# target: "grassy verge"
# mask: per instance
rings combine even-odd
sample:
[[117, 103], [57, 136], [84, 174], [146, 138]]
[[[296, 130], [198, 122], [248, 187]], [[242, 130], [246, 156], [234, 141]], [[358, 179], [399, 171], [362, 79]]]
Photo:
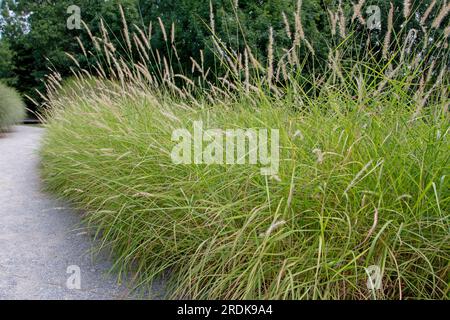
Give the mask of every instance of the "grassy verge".
[[13, 89], [8, 87], [0, 82], [0, 132], [5, 131], [11, 126], [21, 121], [25, 116], [25, 106], [19, 94]]
[[[384, 47], [369, 51], [366, 57], [356, 58], [348, 46], [360, 48], [347, 37], [333, 50], [317, 74], [305, 75], [297, 51], [307, 42], [301, 31], [301, 22], [296, 12], [297, 38], [278, 60], [274, 55], [274, 35], [270, 27], [266, 59], [258, 61], [248, 46], [235, 50], [213, 35], [211, 39], [217, 52], [217, 70], [204, 69], [202, 61], [193, 63], [192, 75], [175, 74], [171, 58], [177, 56], [173, 38], [165, 53], [152, 50], [150, 36], [138, 28], [129, 34], [124, 20], [124, 34], [129, 55], [139, 57], [131, 61], [118, 53], [104, 29], [101, 38], [93, 37], [99, 62], [90, 70], [77, 70], [75, 79], [61, 87], [56, 74], [47, 85], [47, 130], [42, 151], [42, 171], [49, 189], [67, 199], [85, 212], [84, 218], [96, 231], [102, 247], [112, 247], [115, 257], [115, 268], [121, 274], [136, 272], [139, 286], [147, 286], [158, 276], [168, 274], [169, 297], [242, 299], [447, 299], [449, 287], [449, 182], [448, 47], [443, 46], [446, 38], [433, 47], [424, 36], [425, 45], [415, 52], [403, 44], [408, 35], [386, 34]], [[194, 121], [203, 120], [205, 129], [278, 129], [280, 138], [280, 165], [278, 173], [268, 177], [261, 175], [258, 165], [233, 165], [175, 164], [171, 158], [173, 130], [183, 128], [192, 129]], [[378, 270], [381, 282], [379, 289], [367, 284], [369, 270]], [[390, 52], [390, 44], [395, 37], [397, 52]]]
[[[125, 98], [109, 86], [98, 84], [96, 97], [64, 100], [65, 108], [53, 109], [42, 153], [44, 177], [51, 190], [71, 200], [86, 212], [86, 220], [97, 229], [103, 244], [112, 246], [116, 254], [116, 268], [124, 273], [136, 266], [142, 284], [149, 284], [154, 277], [170, 270], [171, 297], [210, 298], [338, 299], [359, 298], [446, 298], [448, 293], [449, 242], [448, 119], [441, 106], [413, 121], [414, 109], [410, 110], [390, 95], [365, 101], [364, 108], [342, 92], [329, 91], [325, 96], [309, 101], [300, 112], [290, 100], [266, 102], [253, 106], [243, 99], [230, 105], [193, 107], [165, 99], [158, 99], [149, 93], [130, 94]], [[279, 175], [266, 179], [255, 165], [174, 165], [170, 157], [172, 131], [177, 128], [191, 128], [194, 120], [202, 120], [208, 128], [280, 128], [281, 159]], [[382, 290], [368, 290], [365, 268], [379, 265], [382, 275]]]

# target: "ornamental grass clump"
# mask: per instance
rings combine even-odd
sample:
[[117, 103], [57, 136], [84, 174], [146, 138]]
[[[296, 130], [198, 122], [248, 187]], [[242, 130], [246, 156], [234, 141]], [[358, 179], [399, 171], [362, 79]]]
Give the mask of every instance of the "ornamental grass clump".
[[[60, 83], [55, 75], [47, 85], [45, 121], [47, 128], [42, 150], [42, 173], [48, 189], [66, 199], [83, 212], [83, 217], [101, 243], [100, 248], [112, 249], [115, 269], [120, 276], [135, 273], [136, 287], [145, 288], [161, 277], [166, 278], [168, 298], [213, 299], [447, 299], [449, 293], [450, 229], [449, 147], [448, 48], [439, 47], [437, 60], [431, 45], [423, 53], [399, 47], [397, 52], [390, 51], [405, 34], [389, 34], [388, 46], [364, 57], [348, 55], [351, 36], [331, 50], [323, 73], [307, 77], [299, 72], [303, 66], [297, 55], [299, 47], [309, 40], [302, 32], [300, 14], [295, 12], [297, 36], [282, 58], [273, 55], [276, 42], [269, 27], [268, 59], [261, 61], [254, 56], [249, 45], [234, 51], [213, 34], [211, 39], [225, 74], [215, 74], [193, 59], [193, 74], [175, 74], [168, 55], [152, 51], [148, 35], [140, 29], [128, 35], [127, 49], [140, 57], [136, 62], [117, 54], [107, 36], [92, 38], [102, 58], [107, 57], [107, 67], [98, 63], [95, 74], [80, 69], [68, 86]], [[276, 129], [279, 137], [279, 167], [269, 175], [261, 175], [261, 165], [247, 162], [235, 164], [176, 163], [173, 159], [174, 133], [181, 128], [192, 134], [198, 120], [208, 129]], [[342, 20], [340, 27], [347, 35], [352, 31]]]

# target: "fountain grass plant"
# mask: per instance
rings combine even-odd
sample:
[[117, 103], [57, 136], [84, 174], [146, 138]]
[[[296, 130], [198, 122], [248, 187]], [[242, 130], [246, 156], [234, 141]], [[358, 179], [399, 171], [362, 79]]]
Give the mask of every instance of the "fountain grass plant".
[[[295, 60], [296, 43], [281, 61], [272, 60], [273, 40], [269, 42], [267, 63], [257, 61], [248, 47], [241, 53], [230, 50], [215, 38], [217, 47], [229, 54], [217, 57], [229, 70], [225, 76], [211, 81], [201, 64], [194, 61], [197, 77], [173, 74], [168, 57], [152, 52], [147, 35], [138, 31], [125, 35], [129, 50], [140, 54], [141, 60], [130, 63], [124, 57], [115, 55], [106, 36], [93, 39], [110, 69], [106, 71], [98, 63], [95, 76], [81, 69], [69, 86], [61, 86], [57, 74], [48, 81], [46, 132], [42, 152], [42, 172], [49, 190], [67, 199], [83, 212], [84, 219], [95, 232], [100, 244], [113, 250], [114, 266], [120, 277], [132, 272], [136, 275], [136, 287], [144, 288], [160, 277], [166, 277], [168, 298], [215, 299], [447, 299], [449, 292], [449, 130], [448, 65], [437, 71], [413, 57], [409, 58], [400, 51], [381, 61], [369, 55], [365, 61], [344, 57], [343, 45], [330, 51], [330, 60], [323, 76], [306, 78], [298, 72], [302, 64]], [[237, 129], [256, 128], [278, 129], [280, 134], [280, 167], [277, 174], [262, 176], [257, 165], [236, 165], [174, 164], [171, 157], [173, 130], [191, 127], [196, 120], [202, 120], [207, 128]], [[370, 266], [376, 266], [380, 272], [381, 284], [379, 290], [367, 284]], [[151, 71], [147, 57], [161, 60], [156, 72]]]

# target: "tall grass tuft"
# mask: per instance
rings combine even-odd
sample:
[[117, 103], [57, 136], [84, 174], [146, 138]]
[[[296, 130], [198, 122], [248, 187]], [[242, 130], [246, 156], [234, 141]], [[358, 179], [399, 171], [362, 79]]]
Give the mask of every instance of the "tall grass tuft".
[[[349, 53], [349, 47], [353, 45], [351, 35], [330, 49], [328, 65], [320, 76], [306, 77], [300, 73], [304, 63], [298, 56], [299, 46], [308, 39], [302, 32], [300, 13], [295, 12], [296, 26], [294, 37], [286, 23], [286, 33], [291, 34], [292, 46], [279, 51], [286, 53], [277, 60], [273, 55], [275, 43], [270, 27], [267, 59], [261, 62], [247, 45], [242, 53], [231, 48], [214, 34], [214, 18], [211, 14], [212, 37], [218, 64], [226, 70], [226, 74], [216, 74], [192, 58], [192, 74], [177, 74], [173, 72], [171, 54], [153, 50], [148, 40], [151, 35], [138, 28], [129, 37], [136, 45], [130, 49], [139, 59], [131, 61], [113, 51], [106, 35], [95, 39], [104, 61], [95, 67], [96, 73], [80, 70], [75, 73], [75, 79], [64, 85], [55, 74], [47, 84], [46, 110], [47, 131], [42, 151], [42, 171], [49, 190], [67, 199], [85, 212], [84, 217], [103, 247], [113, 248], [118, 275], [136, 273], [136, 287], [148, 287], [157, 277], [167, 277], [169, 298], [253, 299], [448, 299], [449, 245], [449, 153], [448, 74], [446, 57], [431, 64], [435, 48], [430, 45], [425, 52], [412, 52], [405, 49], [391, 50], [405, 34], [390, 33], [383, 52], [370, 52], [362, 59]], [[280, 130], [280, 166], [278, 174], [265, 178], [256, 165], [178, 165], [171, 160], [172, 131], [179, 128], [192, 129], [195, 120], [202, 120], [207, 128], [235, 129], [271, 128]], [[367, 269], [377, 265], [383, 282], [378, 290], [367, 285]], [[341, 37], [352, 33], [340, 7], [335, 21]], [[167, 37], [164, 24], [158, 20], [169, 51], [174, 40]], [[385, 55], [385, 61], [376, 56]]]

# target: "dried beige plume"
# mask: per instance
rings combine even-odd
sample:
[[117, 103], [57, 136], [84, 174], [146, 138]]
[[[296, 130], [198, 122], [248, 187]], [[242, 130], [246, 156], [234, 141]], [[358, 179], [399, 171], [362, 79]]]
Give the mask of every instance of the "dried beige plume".
[[262, 67], [258, 60], [256, 59], [252, 53], [252, 52], [249, 46], [247, 45], [246, 47], [250, 60], [252, 64], [255, 69], [261, 69]]
[[336, 35], [336, 30], [337, 22], [339, 18], [339, 14], [337, 13], [332, 12], [329, 8], [328, 11], [330, 17], [331, 27], [331, 29], [332, 35]]
[[393, 20], [394, 8], [392, 2], [390, 4], [390, 9], [388, 17], [388, 28], [385, 36], [383, 50], [383, 58], [386, 60], [390, 45], [390, 41], [393, 27]]
[[419, 82], [419, 87], [416, 92], [414, 96], [414, 100], [415, 100], [417, 105], [414, 113], [412, 117], [413, 120], [417, 118], [421, 113], [426, 102], [427, 98], [427, 97], [424, 93], [425, 83], [424, 76], [422, 76]]
[[289, 20], [288, 20], [287, 16], [283, 10], [282, 15], [282, 16], [285, 26], [285, 30], [288, 37], [288, 38], [292, 40], [292, 34], [290, 28]]
[[82, 41], [81, 41], [79, 37], [76, 37], [76, 39], [82, 51], [84, 56], [87, 57], [87, 53], [84, 46]]
[[109, 41], [108, 33], [106, 29], [104, 24], [104, 20], [102, 19], [100, 19], [100, 28], [103, 40], [106, 42]]
[[149, 24], [148, 31], [148, 40], [151, 40], [152, 38], [153, 25], [151, 21]]
[[119, 8], [122, 20], [123, 27], [123, 31], [126, 41], [128, 48], [131, 53], [132, 49], [130, 38], [129, 35], [128, 27], [123, 9], [124, 8], [120, 5], [119, 4]]
[[147, 37], [144, 32], [140, 27], [135, 24], [133, 24], [134, 28], [138, 31], [140, 38], [140, 39], [144, 45], [145, 43], [146, 48], [149, 49], [150, 49], [150, 44]]
[[139, 192], [135, 194], [134, 193], [133, 197], [140, 197], [149, 198], [153, 196], [153, 195], [147, 192]]
[[304, 31], [302, 25], [301, 16], [301, 12], [302, 0], [298, 0], [297, 5], [297, 9], [295, 15], [295, 38], [294, 43], [295, 45], [299, 45], [301, 40], [302, 40], [305, 38]]
[[279, 82], [280, 78], [281, 70], [281, 66], [283, 58], [283, 56], [278, 63], [277, 68], [276, 74], [275, 77], [275, 81], [278, 82]]
[[281, 65], [281, 70], [284, 81], [288, 81], [288, 75], [286, 65], [287, 64], [283, 62]]
[[410, 0], [404, 0], [404, 4], [403, 11], [405, 20], [406, 18], [407, 20], [411, 13], [411, 4]]
[[210, 0], [210, 27], [213, 34], [215, 34], [215, 21], [213, 7], [212, 1]]
[[309, 41], [305, 39], [305, 42], [308, 49], [313, 55], [315, 55], [315, 51], [313, 47]]
[[417, 38], [417, 30], [413, 28], [411, 28], [408, 33], [405, 42], [405, 52], [408, 54], [412, 53], [411, 52], [412, 46], [413, 46], [415, 41]]
[[353, 4], [354, 13], [351, 20], [352, 20], [352, 22], [357, 18], [361, 24], [365, 25], [366, 22], [362, 15], [362, 8], [365, 3], [365, 0], [359, 0], [359, 2]]
[[372, 235], [376, 228], [378, 223], [378, 217], [379, 213], [377, 208], [375, 206], [374, 210], [374, 214], [373, 223], [366, 236], [364, 240], [358, 245], [354, 248], [357, 248], [364, 244], [370, 237]]
[[[96, 49], [99, 50], [99, 45], [96, 37], [94, 36], [93, 35], [88, 25], [83, 21], [81, 21], [82, 24], [84, 28], [87, 32]], [[86, 53], [83, 49], [83, 53], [85, 54], [86, 57]]]
[[346, 37], [346, 21], [344, 12], [342, 6], [342, 1], [340, 1], [339, 4], [338, 12], [339, 14], [339, 29], [341, 37], [344, 38]]
[[269, 35], [268, 54], [268, 79], [269, 85], [271, 85], [273, 77], [273, 71], [274, 55], [273, 48], [274, 44], [273, 27], [270, 27], [269, 31]]
[[297, 5], [297, 9], [295, 15], [295, 30], [294, 43], [294, 47], [299, 46], [301, 41], [305, 41], [307, 47], [314, 56], [315, 53], [313, 47], [305, 37], [304, 29], [303, 29], [301, 17], [301, 13], [302, 1], [298, 0]]
[[175, 40], [175, 26], [174, 22], [172, 22], [171, 29], [171, 44], [174, 44]]
[[157, 18], [160, 25], [160, 26], [163, 36], [164, 41], [167, 42], [168, 39], [167, 36], [166, 30], [163, 22], [161, 18], [162, 17], [159, 17]]
[[194, 58], [190, 57], [192, 64], [191, 74], [192, 73], [194, 73], [196, 68], [199, 72], [202, 72], [202, 68], [200, 66]]
[[440, 25], [446, 16], [449, 14], [450, 10], [450, 3], [446, 4], [445, 2], [438, 15], [435, 19], [432, 24], [432, 28], [438, 29]]
[[266, 232], [260, 234], [260, 237], [263, 237], [268, 236], [274, 231], [278, 228], [286, 223], [286, 221], [282, 220], [280, 221], [279, 221], [272, 223], [266, 231]]
[[420, 24], [423, 26], [431, 13], [436, 4], [436, 0], [433, 0], [428, 7], [424, 13], [420, 21]]
[[[147, 61], [150, 59], [146, 49], [143, 44], [142, 42], [136, 34], [133, 34], [133, 40], [138, 50], [137, 50], [139, 54], [141, 57], [141, 61], [145, 63]], [[144, 58], [145, 56], [145, 60]]]
[[247, 95], [249, 92], [250, 77], [249, 66], [249, 59], [247, 49], [247, 47], [244, 51], [244, 56], [245, 74], [245, 83], [244, 81], [245, 88]]
[[431, 82], [433, 74], [434, 69], [436, 61], [437, 60], [433, 60], [431, 63], [427, 73], [427, 77], [426, 78], [425, 83], [427, 83], [427, 84]]
[[449, 25], [445, 28], [444, 33], [445, 39], [449, 38], [450, 36], [450, 25]]

